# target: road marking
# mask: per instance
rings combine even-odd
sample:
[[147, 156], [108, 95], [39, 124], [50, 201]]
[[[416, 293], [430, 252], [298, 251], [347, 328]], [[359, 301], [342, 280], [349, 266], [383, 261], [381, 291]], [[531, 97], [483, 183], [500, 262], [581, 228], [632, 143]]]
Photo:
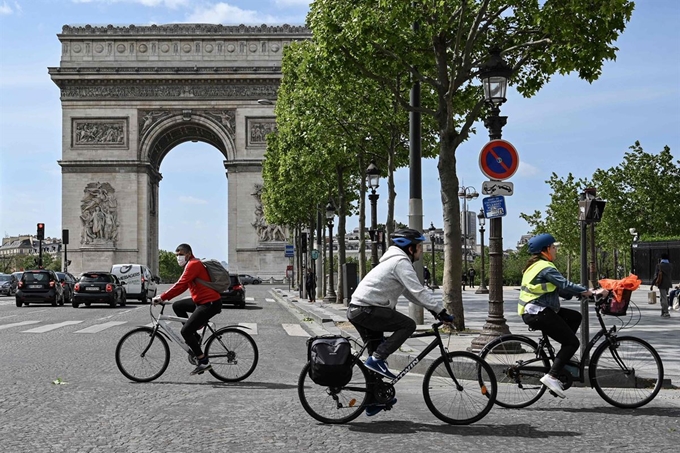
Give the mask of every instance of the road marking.
[[258, 333], [257, 323], [238, 323], [239, 326], [246, 327], [245, 331], [251, 335], [257, 335]]
[[79, 324], [84, 321], [67, 321], [63, 322], [54, 324], [50, 324], [32, 329], [26, 330], [21, 333], [42, 333], [57, 329], [65, 326]]
[[103, 324], [94, 325], [84, 329], [73, 332], [79, 334], [88, 334], [97, 333], [112, 327], [124, 324], [126, 324], [126, 321], [110, 321], [112, 322], [101, 323]]
[[254, 302], [255, 298], [254, 300], [254, 297], [246, 297], [246, 301], [250, 302]]
[[35, 324], [41, 322], [39, 321], [21, 321], [23, 322], [19, 322], [10, 324], [0, 325], [0, 330], [13, 327], [20, 326]]
[[307, 337], [311, 336], [303, 329], [301, 325], [297, 324], [282, 324], [282, 326], [289, 336]]
[[275, 299], [269, 298], [265, 298], [265, 301], [268, 302], [272, 303], [275, 302]]

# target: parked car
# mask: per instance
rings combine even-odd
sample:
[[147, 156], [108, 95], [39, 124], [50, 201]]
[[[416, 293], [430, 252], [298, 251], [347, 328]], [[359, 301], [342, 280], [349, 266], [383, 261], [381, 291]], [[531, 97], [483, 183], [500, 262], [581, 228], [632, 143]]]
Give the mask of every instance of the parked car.
[[29, 303], [51, 303], [51, 306], [64, 305], [64, 296], [63, 289], [55, 272], [50, 270], [28, 270], [23, 272], [21, 280], [19, 280], [16, 295], [16, 306], [29, 305]]
[[85, 272], [81, 274], [74, 288], [75, 290], [72, 305], [76, 309], [83, 303], [87, 308], [93, 303], [107, 303], [111, 308], [117, 305], [126, 306], [126, 296], [125, 283], [120, 281], [116, 276], [108, 272], [102, 272], [94, 271], [92, 272]]
[[74, 292], [74, 288], [77, 281], [73, 275], [69, 273], [60, 272], [56, 272], [64, 291], [64, 297], [65, 303], [72, 303], [73, 299]]
[[262, 283], [262, 279], [258, 277], [252, 276], [248, 274], [239, 274], [238, 276], [243, 285], [252, 284], [260, 284]]
[[161, 279], [153, 275], [147, 266], [139, 264], [114, 264], [111, 269], [111, 273], [117, 276], [119, 280], [125, 282], [125, 287], [127, 298], [139, 300], [146, 303], [150, 303], [152, 298], [157, 295], [157, 284]]
[[18, 282], [16, 278], [13, 274], [0, 274], [0, 295], [14, 296], [17, 290]]
[[246, 302], [246, 292], [244, 287], [242, 283], [239, 278], [239, 275], [230, 275], [231, 285], [226, 291], [221, 293], [221, 299], [223, 304], [235, 304], [239, 308], [245, 308]]

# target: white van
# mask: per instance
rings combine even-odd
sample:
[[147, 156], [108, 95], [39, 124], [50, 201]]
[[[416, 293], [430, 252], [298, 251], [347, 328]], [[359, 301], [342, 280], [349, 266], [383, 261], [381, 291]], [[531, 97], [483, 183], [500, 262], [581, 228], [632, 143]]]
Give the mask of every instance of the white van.
[[127, 299], [136, 299], [141, 301], [150, 303], [151, 299], [157, 294], [157, 284], [159, 279], [153, 276], [149, 268], [140, 264], [114, 264], [111, 269], [111, 273], [117, 276], [120, 281], [125, 282], [125, 288], [127, 295]]

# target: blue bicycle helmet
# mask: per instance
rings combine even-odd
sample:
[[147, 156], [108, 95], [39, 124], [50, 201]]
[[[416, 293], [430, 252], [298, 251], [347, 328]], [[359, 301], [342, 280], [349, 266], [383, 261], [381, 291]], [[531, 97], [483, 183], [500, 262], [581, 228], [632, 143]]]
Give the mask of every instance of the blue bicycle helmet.
[[425, 241], [425, 238], [423, 234], [416, 230], [407, 228], [398, 230], [391, 234], [391, 238], [392, 242], [397, 246], [403, 248], [408, 246], [412, 244], [416, 244]]
[[541, 252], [545, 248], [551, 245], [556, 242], [555, 238], [551, 234], [547, 233], [543, 233], [535, 236], [528, 240], [528, 249], [530, 254], [537, 254]]

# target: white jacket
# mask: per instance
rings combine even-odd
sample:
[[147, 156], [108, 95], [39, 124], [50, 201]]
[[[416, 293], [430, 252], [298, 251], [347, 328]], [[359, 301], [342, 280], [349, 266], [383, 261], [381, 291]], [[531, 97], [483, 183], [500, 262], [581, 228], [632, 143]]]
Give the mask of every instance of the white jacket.
[[410, 258], [404, 251], [392, 245], [380, 259], [380, 263], [367, 274], [359, 283], [351, 298], [351, 304], [361, 306], [371, 306], [388, 307], [395, 310], [399, 296], [403, 294], [408, 300], [436, 313], [440, 313], [444, 308], [442, 302], [434, 299], [431, 290], [425, 288], [419, 280]]

